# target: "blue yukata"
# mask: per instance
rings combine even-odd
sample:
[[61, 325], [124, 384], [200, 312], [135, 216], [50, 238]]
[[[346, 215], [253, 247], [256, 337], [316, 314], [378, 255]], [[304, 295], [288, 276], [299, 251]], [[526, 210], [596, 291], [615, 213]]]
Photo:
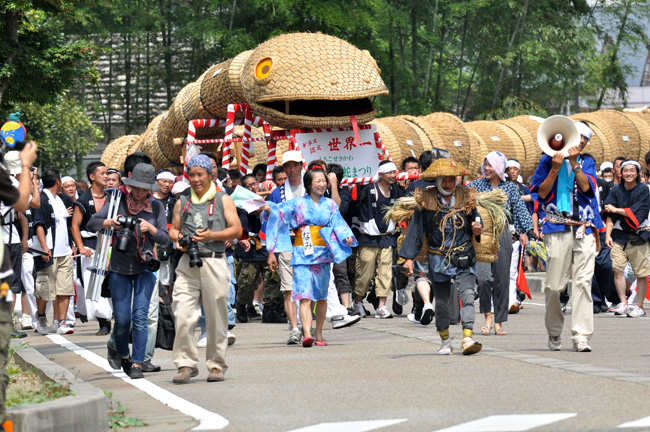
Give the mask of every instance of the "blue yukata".
[[[351, 248], [345, 242], [345, 238], [354, 237], [351, 230], [341, 215], [334, 201], [323, 196], [315, 204], [311, 196], [307, 195], [279, 203], [268, 202], [271, 209], [266, 225], [266, 239], [268, 252], [274, 253], [294, 251], [291, 262], [293, 269], [293, 282], [292, 301], [308, 299], [316, 301], [326, 299], [329, 285], [331, 262], [340, 263], [351, 255]], [[302, 243], [302, 237], [300, 227], [310, 226], [313, 245], [313, 254], [305, 254], [305, 247]], [[296, 230], [297, 237], [296, 244], [292, 245], [290, 230]], [[355, 238], [353, 246], [358, 245]]]

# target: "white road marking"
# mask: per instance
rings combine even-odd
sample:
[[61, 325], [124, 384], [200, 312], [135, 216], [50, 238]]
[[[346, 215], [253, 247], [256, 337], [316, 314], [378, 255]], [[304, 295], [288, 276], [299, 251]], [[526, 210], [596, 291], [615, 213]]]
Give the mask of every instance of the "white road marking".
[[391, 420], [378, 420], [360, 421], [340, 422], [322, 423], [293, 430], [287, 432], [329, 432], [333, 431], [340, 432], [364, 432], [382, 428], [407, 421], [407, 419], [393, 419]]
[[215, 430], [225, 428], [230, 423], [227, 419], [216, 413], [209, 411], [182, 398], [160, 387], [145, 379], [132, 380], [122, 371], [117, 371], [111, 368], [106, 359], [92, 352], [69, 341], [61, 335], [48, 335], [48, 338], [57, 344], [73, 352], [88, 361], [112, 374], [118, 378], [146, 393], [155, 399], [168, 406], [194, 418], [201, 423], [192, 430], [198, 431], [203, 430]]
[[646, 417], [633, 421], [624, 423], [616, 427], [619, 428], [633, 428], [646, 427], [650, 427], [650, 417]]
[[503, 432], [516, 431], [525, 431], [576, 416], [578, 413], [560, 413], [558, 414], [539, 414], [517, 415], [496, 415], [490, 416], [477, 420], [461, 424], [448, 428], [436, 431], [439, 432], [486, 432], [499, 431]]

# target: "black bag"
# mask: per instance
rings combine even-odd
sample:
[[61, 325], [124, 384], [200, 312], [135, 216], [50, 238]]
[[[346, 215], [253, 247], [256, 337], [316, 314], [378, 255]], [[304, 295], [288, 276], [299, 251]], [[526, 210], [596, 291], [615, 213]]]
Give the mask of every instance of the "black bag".
[[628, 243], [629, 243], [634, 246], [640, 246], [645, 244], [646, 242], [647, 241], [640, 236], [636, 234], [629, 234], [628, 239]]
[[172, 350], [175, 337], [175, 326], [173, 313], [171, 304], [162, 302], [159, 302], [159, 315], [157, 332], [156, 343], [156, 348], [160, 348], [166, 350]]
[[472, 245], [469, 242], [456, 249], [451, 252], [450, 256], [450, 260], [453, 265], [458, 268], [461, 269], [467, 268], [473, 266], [477, 260], [475, 251]]

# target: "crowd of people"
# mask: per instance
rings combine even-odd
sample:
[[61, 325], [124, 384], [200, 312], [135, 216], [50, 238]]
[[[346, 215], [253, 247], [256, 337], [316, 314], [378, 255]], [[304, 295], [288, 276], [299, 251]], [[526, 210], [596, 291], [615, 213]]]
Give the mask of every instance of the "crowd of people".
[[[601, 164], [599, 172], [587, 146], [593, 133], [585, 123], [576, 123], [582, 140], [565, 154], [543, 155], [534, 174], [524, 183], [519, 162], [499, 152], [488, 153], [473, 179], [457, 161], [437, 158], [430, 150], [404, 160], [400, 167], [387, 159], [378, 163], [375, 183], [342, 187], [343, 167], [316, 159], [305, 166], [300, 151], [286, 151], [268, 181], [264, 164], [246, 174], [222, 168], [216, 155], [204, 152], [189, 159], [184, 177], [169, 169], [155, 170], [148, 155], [138, 152], [127, 157], [122, 170], [93, 161], [86, 168], [86, 180], [63, 177], [56, 168], [25, 172], [19, 152], [7, 152], [3, 163], [17, 189], [27, 177], [31, 192], [29, 206], [15, 206], [10, 199], [1, 204], [3, 237], [14, 274], [6, 276], [14, 300], [20, 294], [22, 316], [14, 316], [12, 337], [25, 337], [31, 328], [39, 334], [74, 335], [76, 322], [97, 321], [97, 336], [107, 336], [108, 364], [135, 379], [162, 369], [152, 360], [161, 338], [162, 306], [171, 305], [175, 330], [171, 347], [178, 372], [172, 382], [182, 385], [198, 375], [199, 349], [204, 347], [208, 382], [221, 382], [227, 369], [226, 350], [236, 342], [234, 326], [257, 320], [288, 325], [287, 345], [326, 346], [325, 321], [335, 329], [347, 328], [367, 316], [385, 320], [401, 314], [411, 292], [412, 308], [407, 319], [420, 326], [434, 323], [441, 338], [440, 355], [452, 354], [450, 325], [462, 324], [462, 354], [477, 354], [483, 346], [474, 337], [475, 301], [479, 302], [480, 333], [506, 336], [508, 317], [520, 311], [525, 295], [518, 285], [523, 269], [545, 271], [546, 326], [550, 350], [562, 349], [561, 333], [570, 295], [572, 346], [579, 352], [590, 351], [594, 314], [604, 312], [633, 317], [646, 316], [643, 307], [650, 270], [650, 199], [648, 170], [636, 161], [621, 158]], [[498, 241], [498, 253], [494, 263], [478, 262], [471, 239], [479, 241], [485, 225], [477, 209], [477, 194], [501, 190], [506, 198], [507, 225]], [[394, 222], [386, 213], [400, 198], [411, 196], [418, 204], [408, 224]], [[114, 236], [106, 269], [96, 267], [102, 235]], [[241, 195], [258, 197], [256, 209], [241, 205]], [[397, 180], [398, 172], [420, 173], [419, 181]], [[99, 296], [90, 289], [107, 269]]]

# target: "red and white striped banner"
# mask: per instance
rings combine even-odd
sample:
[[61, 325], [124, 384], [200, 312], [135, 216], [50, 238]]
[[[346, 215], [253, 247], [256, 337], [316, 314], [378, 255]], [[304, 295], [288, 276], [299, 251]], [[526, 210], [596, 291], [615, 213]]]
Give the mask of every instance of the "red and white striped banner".
[[[344, 178], [341, 182], [341, 186], [345, 185], [349, 185], [356, 184], [363, 185], [379, 181], [378, 180], [378, 177], [355, 177], [353, 178]], [[419, 173], [413, 174], [409, 174], [405, 172], [397, 174], [397, 180], [415, 180], [419, 179], [420, 175]]]
[[[375, 138], [375, 142], [378, 149], [385, 155], [386, 159], [392, 161], [392, 157], [390, 155], [381, 138], [378, 132], [375, 132], [374, 136]], [[363, 127], [362, 125], [360, 128]]]

